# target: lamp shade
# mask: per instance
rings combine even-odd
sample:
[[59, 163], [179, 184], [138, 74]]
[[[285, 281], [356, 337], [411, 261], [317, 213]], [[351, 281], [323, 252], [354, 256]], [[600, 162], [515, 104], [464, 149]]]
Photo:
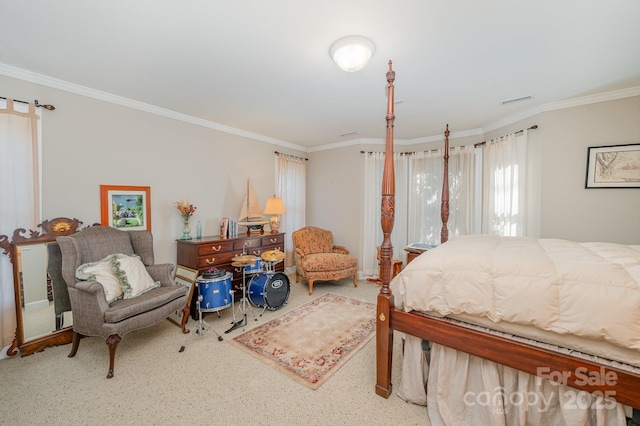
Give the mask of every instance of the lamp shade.
[[354, 72], [363, 69], [375, 51], [375, 45], [369, 40], [360, 36], [349, 36], [338, 40], [331, 45], [330, 50], [330, 55], [339, 67], [346, 72]]
[[282, 199], [274, 196], [268, 199], [265, 206], [264, 214], [269, 215], [285, 214], [286, 210], [284, 205]]

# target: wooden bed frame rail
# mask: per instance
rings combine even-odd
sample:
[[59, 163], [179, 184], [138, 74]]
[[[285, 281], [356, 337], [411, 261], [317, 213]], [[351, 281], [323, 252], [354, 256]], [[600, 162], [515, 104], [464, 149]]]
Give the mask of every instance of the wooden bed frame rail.
[[[389, 60], [389, 69], [386, 75], [388, 85], [386, 151], [382, 184], [381, 223], [384, 237], [380, 252], [380, 277], [382, 286], [377, 298], [376, 343], [376, 368], [377, 380], [374, 392], [387, 399], [392, 393], [391, 374], [394, 330], [402, 332], [532, 374], [546, 378], [563, 377], [562, 383], [577, 389], [600, 395], [635, 408], [640, 408], [640, 375], [600, 364], [476, 330], [413, 312], [406, 312], [394, 308], [394, 297], [389, 286], [391, 270], [392, 247], [390, 237], [393, 228], [395, 208], [395, 182], [393, 162], [394, 90], [395, 73]], [[448, 161], [445, 162], [442, 206], [441, 213], [443, 224], [440, 242], [445, 242], [448, 237], [447, 222], [449, 210]], [[445, 133], [445, 159], [448, 160], [449, 146], [449, 131], [448, 124]]]

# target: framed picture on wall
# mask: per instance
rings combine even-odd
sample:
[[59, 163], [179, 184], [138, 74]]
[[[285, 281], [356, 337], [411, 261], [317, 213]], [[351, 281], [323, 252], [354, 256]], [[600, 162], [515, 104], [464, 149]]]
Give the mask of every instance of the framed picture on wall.
[[150, 187], [146, 186], [122, 186], [100, 185], [101, 215], [101, 224], [123, 230], [146, 230], [151, 231]]
[[589, 147], [587, 161], [586, 188], [640, 188], [640, 144], [629, 144], [627, 145], [620, 145]]
[[[195, 284], [197, 280], [198, 271], [181, 265], [177, 265], [174, 277], [175, 282], [188, 288], [188, 298], [187, 303], [190, 307], [192, 296], [193, 298]], [[181, 327], [182, 318], [184, 313], [180, 308], [172, 312], [168, 318], [173, 323]]]

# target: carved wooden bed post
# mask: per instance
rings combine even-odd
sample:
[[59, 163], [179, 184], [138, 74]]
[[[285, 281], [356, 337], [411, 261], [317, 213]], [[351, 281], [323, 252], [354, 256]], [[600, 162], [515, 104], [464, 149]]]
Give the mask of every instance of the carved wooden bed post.
[[449, 134], [450, 134], [447, 123], [446, 128], [444, 133], [445, 137], [444, 158], [443, 188], [442, 190], [441, 213], [442, 226], [441, 233], [441, 244], [445, 243], [448, 239], [448, 230], [447, 225], [449, 214], [449, 201], [450, 197], [449, 190], [448, 169], [449, 153]]
[[394, 87], [395, 73], [392, 68], [392, 63], [390, 59], [389, 68], [386, 77], [388, 83], [386, 125], [386, 137], [385, 158], [382, 185], [381, 216], [381, 224], [383, 232], [383, 241], [380, 248], [380, 277], [382, 286], [377, 301], [376, 341], [377, 365], [377, 375], [376, 394], [388, 398], [392, 391], [391, 378], [391, 368], [393, 344], [393, 330], [390, 326], [389, 310], [393, 305], [393, 298], [389, 286], [391, 271], [391, 261], [393, 248], [390, 237], [394, 225], [395, 201], [394, 144]]

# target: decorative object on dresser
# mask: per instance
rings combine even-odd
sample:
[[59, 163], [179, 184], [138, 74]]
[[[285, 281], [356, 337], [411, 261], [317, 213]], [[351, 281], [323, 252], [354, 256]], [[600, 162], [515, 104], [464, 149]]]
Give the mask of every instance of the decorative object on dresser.
[[191, 231], [189, 226], [189, 222], [190, 218], [196, 210], [197, 208], [187, 201], [182, 200], [173, 204], [177, 208], [181, 215], [184, 223], [183, 229], [183, 233], [181, 237], [182, 240], [191, 240], [192, 238], [190, 234]]
[[256, 234], [263, 234], [264, 232], [263, 226], [269, 222], [264, 219], [260, 205], [249, 180], [247, 180], [247, 185], [245, 198], [242, 204], [238, 221], [238, 225], [245, 226], [247, 227], [247, 235]]
[[[192, 241], [177, 240], [177, 264], [196, 270], [201, 274], [213, 267], [233, 274], [232, 283], [232, 289], [237, 299], [242, 294], [242, 278], [243, 268], [232, 266], [233, 258], [244, 254], [258, 257], [266, 251], [274, 250], [285, 251], [285, 233], [276, 233], [278, 234], [242, 236], [233, 238], [222, 238], [218, 236], [206, 236], [199, 240]], [[197, 309], [193, 299], [191, 305], [191, 317], [197, 321]], [[274, 267], [274, 272], [284, 272], [284, 262], [280, 262]]]
[[46, 220], [38, 225], [42, 232], [30, 230], [28, 236], [22, 235], [26, 233], [25, 229], [19, 228], [14, 231], [11, 239], [5, 235], [0, 235], [0, 246], [9, 257], [13, 267], [14, 293], [17, 325], [15, 339], [7, 351], [7, 355], [12, 356], [20, 353], [24, 356], [39, 352], [50, 346], [66, 344], [72, 342], [71, 311], [66, 285], [58, 272], [61, 268], [61, 258], [54, 256], [47, 257], [53, 247], [58, 250], [56, 237], [70, 235], [76, 232], [82, 222], [76, 219], [60, 217], [50, 220]]
[[174, 268], [172, 264], [154, 264], [153, 235], [147, 230], [126, 232], [109, 227], [94, 226], [70, 235], [57, 238], [62, 254], [62, 266], [63, 276], [68, 288], [73, 314], [73, 345], [69, 357], [75, 356], [81, 338], [85, 336], [100, 336], [106, 339], [109, 350], [109, 370], [106, 378], [113, 377], [115, 354], [119, 341], [129, 332], [154, 325], [167, 318], [177, 309], [183, 309], [182, 330], [185, 334], [189, 332], [185, 327], [188, 309], [186, 287], [175, 283], [171, 275]]
[[333, 232], [315, 227], [307, 226], [292, 233], [296, 266], [296, 284], [300, 277], [308, 280], [309, 296], [313, 290], [313, 281], [318, 280], [336, 280], [347, 277], [353, 276], [354, 287], [357, 287], [357, 258], [349, 255], [349, 250], [342, 246], [333, 245]]
[[100, 185], [101, 215], [101, 224], [124, 230], [146, 230], [151, 231], [151, 219], [150, 186], [124, 186]]
[[265, 206], [264, 214], [268, 215], [272, 215], [269, 221], [271, 229], [271, 233], [276, 233], [279, 231], [280, 223], [280, 218], [278, 215], [287, 213], [281, 197], [276, 197], [274, 193], [274, 197], [268, 199]]

